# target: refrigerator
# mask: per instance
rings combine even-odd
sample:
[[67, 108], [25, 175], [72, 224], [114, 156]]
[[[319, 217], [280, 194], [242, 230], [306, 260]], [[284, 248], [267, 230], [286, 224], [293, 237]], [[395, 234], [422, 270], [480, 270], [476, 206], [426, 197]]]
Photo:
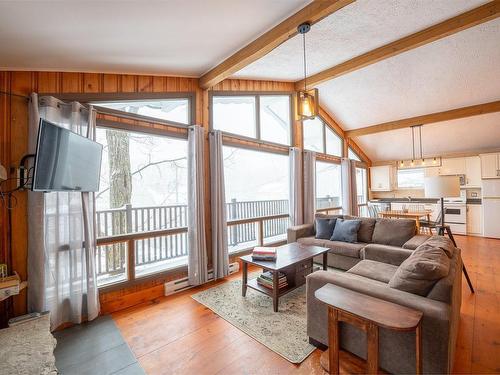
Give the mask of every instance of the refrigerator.
[[500, 238], [500, 179], [491, 179], [487, 180], [482, 180], [482, 192], [483, 214], [483, 234], [485, 237]]

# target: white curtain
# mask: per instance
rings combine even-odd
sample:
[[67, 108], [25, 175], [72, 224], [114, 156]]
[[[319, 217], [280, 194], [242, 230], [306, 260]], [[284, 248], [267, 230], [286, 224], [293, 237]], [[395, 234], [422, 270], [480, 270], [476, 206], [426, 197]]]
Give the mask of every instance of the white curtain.
[[316, 205], [316, 153], [311, 151], [304, 151], [304, 218], [304, 223], [309, 224], [313, 224], [315, 219]]
[[289, 150], [289, 187], [290, 221], [293, 226], [303, 224], [303, 206], [302, 183], [302, 153], [300, 149], [292, 146]]
[[[99, 311], [99, 301], [96, 280], [95, 255], [96, 243], [94, 213], [94, 193], [60, 192], [43, 193], [29, 191], [28, 196], [28, 311], [51, 311], [51, 330], [65, 323], [79, 323], [97, 318]], [[76, 102], [66, 103], [52, 97], [39, 97], [32, 93], [30, 105], [29, 138], [29, 148], [31, 153], [35, 153], [40, 117], [88, 138], [95, 139], [95, 112], [92, 107], [88, 109]]]
[[229, 265], [228, 242], [227, 226], [224, 175], [223, 155], [222, 132], [218, 130], [210, 133], [210, 163], [211, 185], [211, 202], [212, 250], [212, 259], [214, 279], [223, 278], [229, 274]]
[[205, 234], [204, 186], [204, 131], [202, 127], [195, 125], [188, 128], [188, 187], [189, 191], [188, 208], [188, 276], [190, 285], [197, 285], [202, 284], [208, 281], [207, 258], [207, 252]]
[[342, 199], [343, 213], [349, 215], [358, 216], [357, 194], [356, 175], [356, 161], [345, 158], [341, 160], [342, 182]]

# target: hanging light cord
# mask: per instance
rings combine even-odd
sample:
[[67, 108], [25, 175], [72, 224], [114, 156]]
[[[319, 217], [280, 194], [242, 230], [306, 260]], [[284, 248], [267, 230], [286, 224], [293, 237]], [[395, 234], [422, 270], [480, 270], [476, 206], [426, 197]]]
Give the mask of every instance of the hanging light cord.
[[306, 82], [307, 76], [306, 57], [306, 37], [304, 32], [303, 35], [303, 58], [304, 76], [304, 91], [307, 91], [307, 80]]
[[415, 160], [415, 147], [414, 132], [414, 126], [411, 127], [412, 133], [412, 140], [413, 156], [413, 160]]
[[423, 161], [424, 157], [423, 159], [423, 153], [422, 136], [422, 125], [419, 125], [419, 136], [420, 140], [419, 138], [420, 144], [420, 157]]

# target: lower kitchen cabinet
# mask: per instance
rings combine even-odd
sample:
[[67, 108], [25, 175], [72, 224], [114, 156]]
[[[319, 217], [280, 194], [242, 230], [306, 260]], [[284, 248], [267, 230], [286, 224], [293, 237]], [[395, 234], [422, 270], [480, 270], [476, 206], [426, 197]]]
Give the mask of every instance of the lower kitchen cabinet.
[[482, 205], [467, 204], [467, 234], [476, 235], [482, 235]]

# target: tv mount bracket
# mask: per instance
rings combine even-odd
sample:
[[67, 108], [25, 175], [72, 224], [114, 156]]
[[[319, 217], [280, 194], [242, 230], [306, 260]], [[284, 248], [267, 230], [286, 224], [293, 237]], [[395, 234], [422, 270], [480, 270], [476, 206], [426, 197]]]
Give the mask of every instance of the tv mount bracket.
[[29, 171], [26, 175], [26, 171], [29, 170], [26, 166], [26, 161], [31, 158], [35, 158], [37, 154], [27, 154], [22, 157], [22, 158], [19, 165], [19, 177], [18, 175], [19, 182], [18, 187], [19, 189], [23, 189], [27, 183], [27, 180], [29, 176]]

